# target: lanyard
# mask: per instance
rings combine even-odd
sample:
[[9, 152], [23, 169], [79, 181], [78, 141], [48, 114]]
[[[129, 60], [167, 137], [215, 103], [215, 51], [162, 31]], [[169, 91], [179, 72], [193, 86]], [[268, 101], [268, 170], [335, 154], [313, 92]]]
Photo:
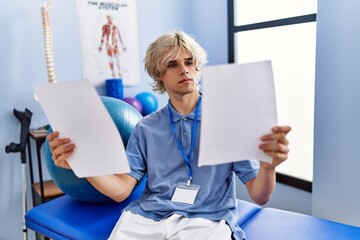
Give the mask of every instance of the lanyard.
[[180, 143], [175, 131], [175, 126], [172, 112], [170, 108], [170, 103], [168, 106], [168, 111], [170, 119], [172, 132], [174, 136], [179, 149], [189, 169], [189, 179], [187, 182], [187, 186], [190, 186], [192, 179], [193, 176], [192, 169], [190, 162], [194, 146], [195, 138], [197, 127], [197, 123], [200, 103], [201, 101], [201, 97], [200, 95], [196, 106], [194, 122], [192, 131], [191, 144], [189, 153], [187, 156], [186, 154]]

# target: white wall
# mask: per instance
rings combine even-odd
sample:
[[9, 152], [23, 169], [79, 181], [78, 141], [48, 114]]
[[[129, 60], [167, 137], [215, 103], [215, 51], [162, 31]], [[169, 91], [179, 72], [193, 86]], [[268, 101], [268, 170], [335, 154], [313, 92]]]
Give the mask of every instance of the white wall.
[[318, 27], [317, 43], [315, 115], [314, 170], [312, 207], [313, 215], [354, 225], [360, 226], [360, 176], [359, 172], [360, 166], [359, 147], [360, 125], [360, 96], [359, 92], [360, 88], [360, 17], [359, 12], [360, 2], [356, 0], [343, 1], [339, 0], [319, 0], [317, 21]]

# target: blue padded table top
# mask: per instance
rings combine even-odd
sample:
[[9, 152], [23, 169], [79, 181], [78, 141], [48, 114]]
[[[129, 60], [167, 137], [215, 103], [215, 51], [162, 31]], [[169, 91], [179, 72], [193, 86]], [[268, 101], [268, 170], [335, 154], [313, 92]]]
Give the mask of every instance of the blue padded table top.
[[[25, 216], [26, 224], [28, 228], [33, 230], [55, 240], [75, 239], [98, 240], [107, 239], [121, 214], [122, 209], [133, 199], [129, 199], [121, 203], [87, 203], [76, 200], [66, 195], [60, 197], [33, 208]], [[249, 202], [238, 200], [238, 224], [240, 225], [247, 221], [258, 212], [262, 209], [258, 206]]]
[[116, 223], [124, 207], [125, 207], [132, 201], [140, 197], [146, 184], [146, 178], [144, 178], [136, 187], [127, 199], [120, 203], [96, 203], [82, 202], [66, 195], [57, 198], [33, 208], [25, 214], [25, 220], [26, 226], [34, 231], [50, 238], [62, 240], [67, 239], [77, 239], [96, 240], [107, 239]]
[[238, 218], [237, 225], [240, 226], [241, 226], [250, 219], [261, 210], [262, 210], [262, 208], [255, 204], [250, 202], [238, 199], [237, 202], [237, 220]]
[[25, 215], [25, 219], [27, 227], [52, 239], [81, 239], [94, 240], [107, 239], [111, 232], [112, 228], [116, 223], [120, 215], [122, 210], [128, 203], [89, 203], [81, 202], [65, 195], [38, 206], [32, 209]]
[[246, 233], [247, 240], [260, 240], [264, 239], [269, 240], [346, 240], [360, 240], [360, 227], [356, 227], [343, 224], [319, 218], [297, 213], [271, 208], [264, 208], [255, 215], [248, 221], [241, 226], [241, 227]]

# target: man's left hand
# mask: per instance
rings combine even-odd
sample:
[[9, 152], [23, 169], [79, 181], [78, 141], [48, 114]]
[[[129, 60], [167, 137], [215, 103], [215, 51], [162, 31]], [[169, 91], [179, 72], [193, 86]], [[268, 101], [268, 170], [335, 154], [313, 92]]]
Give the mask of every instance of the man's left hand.
[[288, 159], [289, 147], [288, 149], [289, 142], [286, 136], [291, 131], [291, 127], [289, 126], [276, 126], [271, 129], [272, 133], [265, 135], [260, 138], [263, 143], [259, 145], [259, 148], [265, 152], [265, 153], [273, 158], [272, 163], [261, 162], [261, 166], [267, 169], [273, 169], [277, 166], [283, 162]]

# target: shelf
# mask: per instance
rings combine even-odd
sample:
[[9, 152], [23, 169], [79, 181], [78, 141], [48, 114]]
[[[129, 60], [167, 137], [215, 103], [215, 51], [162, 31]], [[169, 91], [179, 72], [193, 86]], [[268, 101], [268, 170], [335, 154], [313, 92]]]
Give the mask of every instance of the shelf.
[[[43, 182], [44, 192], [44, 200], [51, 199], [60, 196], [64, 194], [57, 186], [52, 180], [48, 180]], [[34, 191], [39, 195], [37, 196], [41, 196], [40, 183], [34, 183], [32, 186]]]

